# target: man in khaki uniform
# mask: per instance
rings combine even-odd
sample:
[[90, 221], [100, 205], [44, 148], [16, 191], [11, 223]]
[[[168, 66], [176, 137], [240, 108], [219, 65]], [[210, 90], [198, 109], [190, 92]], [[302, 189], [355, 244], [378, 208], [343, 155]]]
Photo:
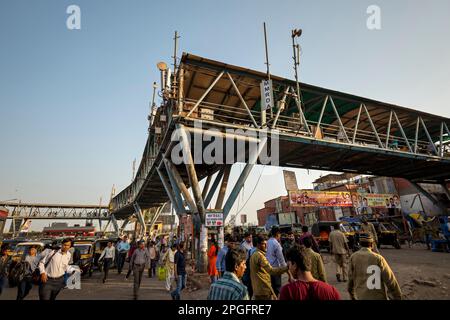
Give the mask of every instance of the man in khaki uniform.
[[370, 234], [361, 234], [360, 239], [361, 249], [353, 254], [350, 258], [349, 267], [349, 272], [348, 291], [352, 300], [388, 300], [388, 295], [395, 300], [401, 300], [402, 296], [401, 290], [395, 276], [386, 261], [381, 255], [374, 253], [371, 249], [374, 243], [373, 238]]
[[379, 253], [378, 248], [378, 239], [376, 230], [373, 224], [369, 222], [368, 221], [366, 217], [362, 217], [361, 219], [361, 223], [362, 222], [360, 231], [361, 233], [370, 234], [372, 237], [374, 242], [372, 248], [373, 251], [377, 253]]
[[250, 274], [253, 292], [255, 300], [276, 300], [277, 298], [272, 287], [271, 280], [271, 275], [281, 275], [289, 270], [287, 266], [278, 268], [275, 268], [271, 266], [266, 257], [267, 239], [264, 235], [258, 235], [256, 238], [257, 251], [250, 257]]
[[347, 257], [351, 254], [348, 245], [348, 241], [345, 235], [340, 231], [338, 227], [337, 228], [331, 227], [333, 231], [329, 234], [330, 252], [332, 253], [334, 260], [336, 264], [336, 275], [337, 281], [341, 282], [341, 275], [342, 277], [342, 281], [347, 282]]
[[306, 238], [304, 239], [303, 240], [303, 245], [305, 249], [304, 253], [309, 257], [311, 264], [311, 270], [310, 270], [313, 277], [318, 280], [325, 282], [327, 283], [325, 270], [322, 257], [320, 254], [312, 250], [312, 242], [311, 238]]

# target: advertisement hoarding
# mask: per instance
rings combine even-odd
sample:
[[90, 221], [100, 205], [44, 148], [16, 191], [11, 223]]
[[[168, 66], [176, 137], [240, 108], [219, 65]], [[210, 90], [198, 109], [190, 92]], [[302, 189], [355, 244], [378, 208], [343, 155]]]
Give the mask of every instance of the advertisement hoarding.
[[351, 200], [351, 196], [350, 192], [324, 192], [320, 191], [300, 190], [295, 191], [289, 191], [289, 199], [291, 206], [310, 207], [322, 206], [325, 207], [333, 207], [337, 206], [344, 207], [352, 207], [353, 205]]

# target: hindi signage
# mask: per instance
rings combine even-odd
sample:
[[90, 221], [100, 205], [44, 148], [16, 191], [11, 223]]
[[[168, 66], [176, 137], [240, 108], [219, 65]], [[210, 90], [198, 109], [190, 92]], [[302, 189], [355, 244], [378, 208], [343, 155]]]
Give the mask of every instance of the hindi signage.
[[208, 211], [206, 214], [205, 219], [205, 223], [206, 227], [219, 227], [223, 226], [223, 212], [221, 211]]

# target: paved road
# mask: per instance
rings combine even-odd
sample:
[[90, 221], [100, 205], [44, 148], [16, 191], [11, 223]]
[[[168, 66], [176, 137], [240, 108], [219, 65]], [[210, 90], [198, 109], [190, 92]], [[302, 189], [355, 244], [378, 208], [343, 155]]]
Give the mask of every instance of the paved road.
[[[82, 281], [81, 290], [73, 290], [65, 289], [61, 291], [57, 298], [59, 300], [129, 300], [133, 299], [133, 275], [127, 281], [124, 274], [118, 275], [116, 270], [110, 270], [109, 277], [105, 284], [102, 283], [103, 274], [99, 272], [94, 272], [91, 278], [87, 277], [82, 277]], [[172, 300], [170, 295], [165, 288], [165, 282], [160, 281], [156, 278], [148, 278], [148, 274], [144, 274], [141, 285], [140, 290], [139, 300]], [[182, 299], [191, 299], [193, 300], [200, 299], [205, 293], [201, 291], [188, 292], [189, 288], [182, 291]], [[16, 298], [17, 292], [17, 288], [6, 288], [0, 298], [0, 300], [12, 300]], [[25, 300], [38, 300], [38, 289], [35, 285], [30, 293]], [[199, 297], [198, 292], [202, 292]]]

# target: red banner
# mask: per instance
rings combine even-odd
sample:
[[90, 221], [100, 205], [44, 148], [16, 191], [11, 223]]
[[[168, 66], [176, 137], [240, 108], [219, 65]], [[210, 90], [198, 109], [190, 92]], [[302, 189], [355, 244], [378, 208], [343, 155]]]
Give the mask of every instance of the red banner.
[[3, 220], [7, 218], [9, 212], [8, 211], [6, 208], [0, 208], [0, 219], [4, 219]]

